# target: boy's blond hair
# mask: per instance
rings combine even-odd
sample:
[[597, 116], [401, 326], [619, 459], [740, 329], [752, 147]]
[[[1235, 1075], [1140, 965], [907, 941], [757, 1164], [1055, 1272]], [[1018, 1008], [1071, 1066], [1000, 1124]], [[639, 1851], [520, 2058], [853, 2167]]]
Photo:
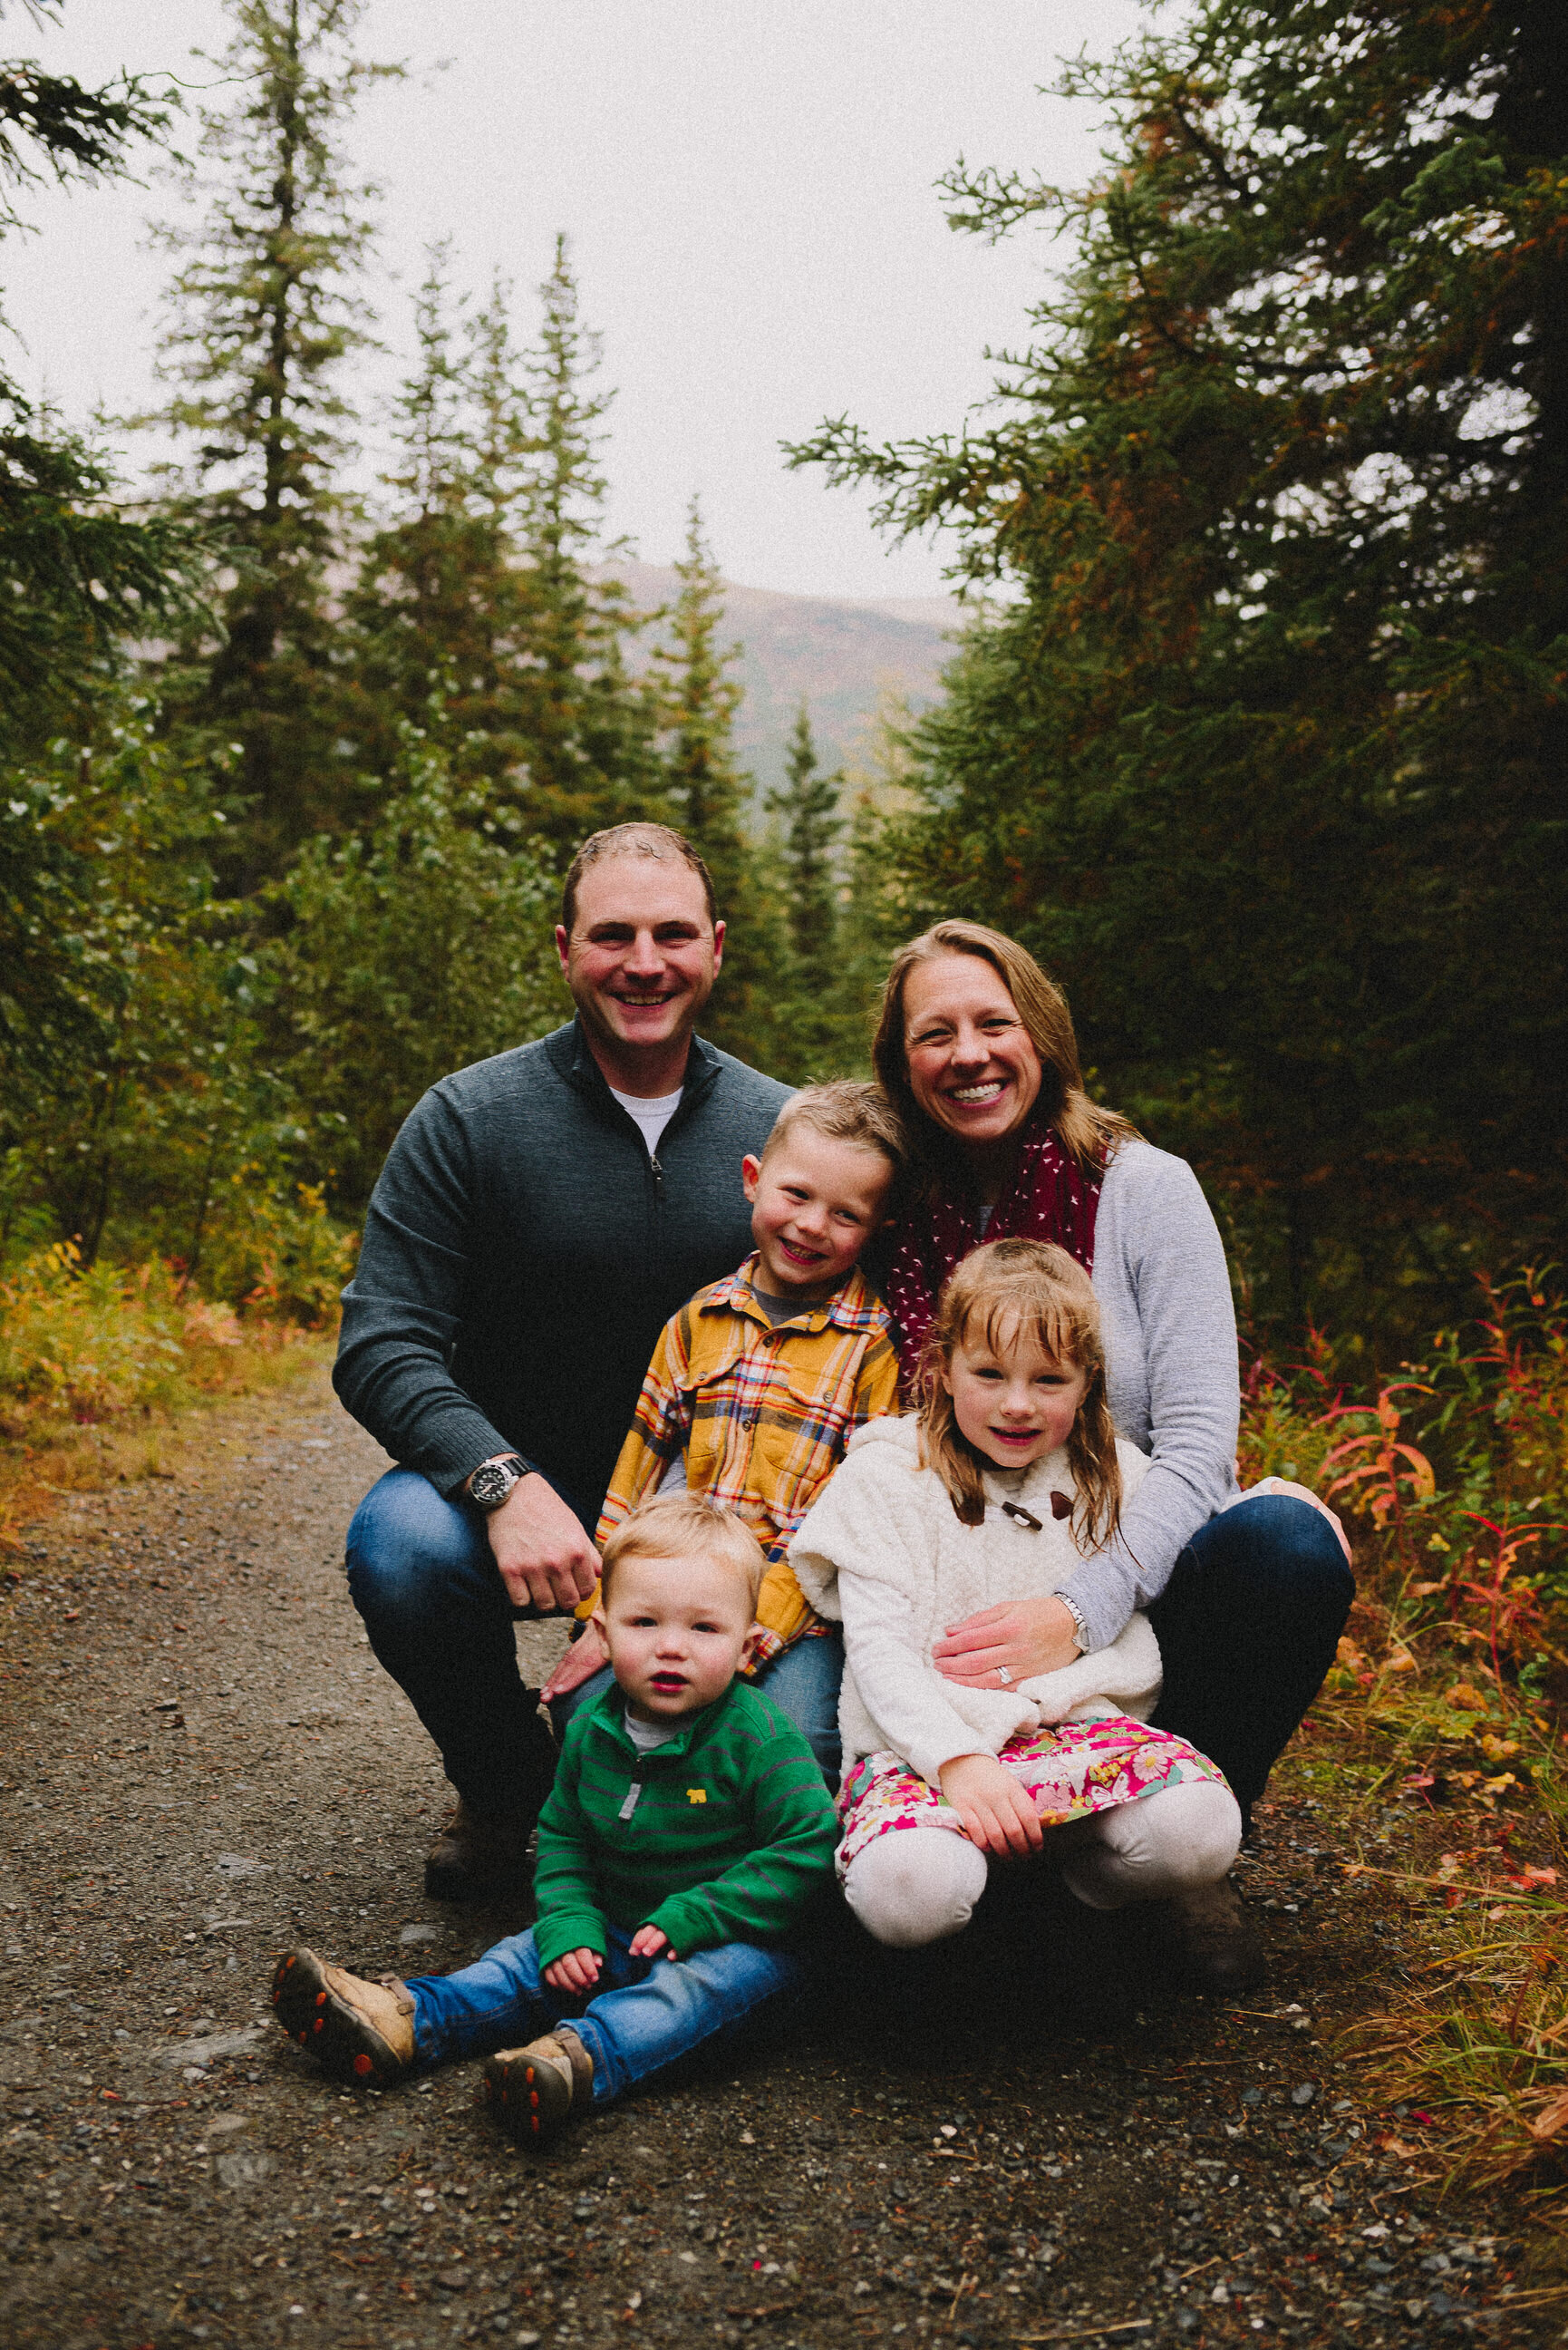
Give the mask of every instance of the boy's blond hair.
[[889, 1162], [896, 1178], [902, 1173], [909, 1152], [904, 1127], [888, 1097], [878, 1085], [845, 1079], [801, 1087], [782, 1107], [760, 1154], [763, 1165], [771, 1152], [786, 1140], [795, 1127], [805, 1125], [829, 1140], [842, 1141], [877, 1151]]
[[623, 1559], [648, 1558], [675, 1562], [693, 1555], [716, 1559], [735, 1568], [746, 1584], [749, 1607], [754, 1612], [767, 1562], [755, 1535], [736, 1513], [698, 1492], [673, 1492], [645, 1501], [612, 1532], [605, 1545], [601, 1562], [599, 1606], [607, 1602], [615, 1569]]

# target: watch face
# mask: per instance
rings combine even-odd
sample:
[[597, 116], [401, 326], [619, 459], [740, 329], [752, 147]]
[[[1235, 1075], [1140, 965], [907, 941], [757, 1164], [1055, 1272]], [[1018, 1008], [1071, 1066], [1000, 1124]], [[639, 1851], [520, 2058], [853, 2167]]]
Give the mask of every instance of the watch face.
[[519, 1471], [515, 1463], [492, 1462], [484, 1464], [473, 1473], [470, 1485], [471, 1498], [482, 1508], [493, 1509], [504, 1502], [519, 1477]]

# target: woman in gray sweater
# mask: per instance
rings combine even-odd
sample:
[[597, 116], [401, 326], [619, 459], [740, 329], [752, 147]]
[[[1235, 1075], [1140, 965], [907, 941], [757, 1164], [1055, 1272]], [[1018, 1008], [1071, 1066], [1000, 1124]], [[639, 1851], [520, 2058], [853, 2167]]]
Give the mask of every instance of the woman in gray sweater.
[[[1355, 1592], [1348, 1551], [1335, 1520], [1303, 1494], [1239, 1498], [1234, 1468], [1240, 1403], [1234, 1314], [1220, 1236], [1191, 1169], [1141, 1139], [1124, 1118], [1088, 1101], [1066, 1003], [1031, 956], [1012, 940], [975, 923], [948, 920], [902, 948], [890, 969], [873, 1056], [878, 1075], [928, 1160], [929, 1188], [897, 1227], [880, 1271], [908, 1378], [913, 1374], [943, 1282], [981, 1241], [1014, 1235], [1056, 1242], [1089, 1270], [1103, 1315], [1110, 1407], [1118, 1434], [1148, 1455], [1152, 1465], [1128, 1503], [1114, 1549], [1054, 1596], [995, 1606], [955, 1627], [934, 1658], [955, 1684], [1000, 1690], [1114, 1641], [1136, 1608], [1146, 1608], [1158, 1634], [1166, 1676], [1156, 1724], [1182, 1734], [1222, 1768], [1246, 1815], [1327, 1672]], [[1210, 1986], [1233, 1988], [1257, 1972], [1261, 1952], [1233, 1890], [1226, 1885], [1182, 1906], [1171, 1924], [1192, 1973]]]

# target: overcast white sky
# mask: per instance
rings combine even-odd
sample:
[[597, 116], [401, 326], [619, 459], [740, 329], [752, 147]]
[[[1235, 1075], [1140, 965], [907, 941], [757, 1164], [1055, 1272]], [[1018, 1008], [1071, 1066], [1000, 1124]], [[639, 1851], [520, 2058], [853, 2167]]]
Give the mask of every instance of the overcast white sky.
[[[784, 470], [776, 445], [845, 411], [879, 437], [955, 428], [991, 386], [983, 348], [1015, 341], [1053, 249], [1041, 234], [1016, 235], [996, 249], [947, 230], [933, 182], [959, 154], [1076, 184], [1095, 169], [1098, 130], [1089, 111], [1036, 94], [1063, 54], [1106, 52], [1138, 26], [1138, 0], [370, 0], [360, 46], [368, 56], [409, 60], [412, 75], [368, 99], [354, 138], [358, 158], [386, 189], [379, 264], [369, 288], [395, 351], [408, 349], [408, 303], [429, 240], [452, 235], [463, 281], [482, 289], [497, 265], [517, 279], [517, 329], [527, 339], [556, 229], [570, 234], [587, 320], [604, 334], [606, 381], [618, 388], [609, 454], [614, 522], [655, 563], [678, 551], [688, 497], [700, 492], [718, 560], [732, 579], [794, 592], [873, 598], [940, 593], [940, 546], [884, 546], [857, 497]], [[40, 234], [0, 249], [5, 310], [26, 345], [6, 366], [82, 422], [97, 404], [125, 413], [147, 400], [164, 261], [142, 249], [145, 220], [174, 206], [169, 192], [132, 188], [26, 200]], [[67, 0], [63, 26], [36, 35], [15, 7], [0, 27], [4, 47], [95, 83], [124, 68], [210, 79], [189, 52], [224, 45], [220, 0]], [[398, 371], [389, 362], [360, 366], [366, 401]]]

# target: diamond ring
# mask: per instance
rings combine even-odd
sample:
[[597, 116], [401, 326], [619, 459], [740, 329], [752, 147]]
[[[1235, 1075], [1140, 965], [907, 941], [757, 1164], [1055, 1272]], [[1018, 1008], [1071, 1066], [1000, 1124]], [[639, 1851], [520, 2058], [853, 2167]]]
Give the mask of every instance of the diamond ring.
[[1001, 1681], [1005, 1685], [1011, 1685], [1012, 1677], [1008, 1668], [1002, 1666], [996, 1669]]

